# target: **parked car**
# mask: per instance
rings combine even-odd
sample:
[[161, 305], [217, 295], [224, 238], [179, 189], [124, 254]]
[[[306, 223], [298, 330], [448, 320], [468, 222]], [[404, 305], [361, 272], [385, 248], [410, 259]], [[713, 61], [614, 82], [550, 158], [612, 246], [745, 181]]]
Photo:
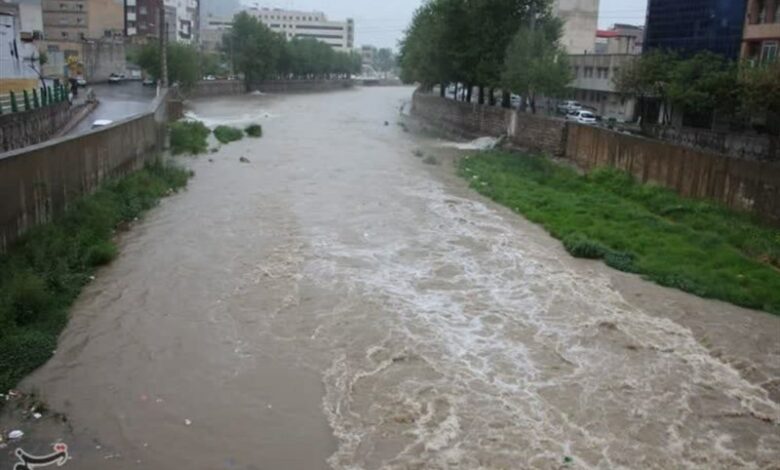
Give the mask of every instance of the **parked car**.
[[204, 77], [203, 76], [203, 80], [208, 81], [215, 81], [216, 79], [216, 77], [212, 75], [208, 75]]
[[156, 82], [154, 79], [150, 78], [145, 78], [142, 82], [142, 86], [149, 87], [151, 87], [156, 86]]
[[558, 105], [558, 110], [563, 114], [569, 114], [573, 112], [578, 111], [584, 107], [578, 102], [571, 100], [567, 100]]
[[567, 115], [567, 120], [573, 121], [582, 124], [586, 124], [591, 125], [597, 123], [597, 117], [592, 112], [585, 110], [579, 110]]
[[111, 73], [109, 76], [108, 81], [109, 84], [120, 84], [123, 79], [121, 75], [115, 73]]

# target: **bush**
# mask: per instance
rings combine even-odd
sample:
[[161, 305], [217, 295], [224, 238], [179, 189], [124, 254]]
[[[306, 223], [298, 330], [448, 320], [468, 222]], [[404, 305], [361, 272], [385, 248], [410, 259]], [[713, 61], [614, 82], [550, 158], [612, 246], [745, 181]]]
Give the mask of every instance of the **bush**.
[[623, 252], [609, 251], [604, 255], [604, 260], [607, 265], [615, 269], [625, 272], [633, 273], [637, 272], [636, 261], [636, 256], [631, 253]]
[[258, 138], [262, 137], [263, 133], [262, 126], [258, 124], [252, 124], [248, 126], [245, 129], [246, 134], [251, 137]]
[[206, 152], [208, 146], [207, 141], [210, 131], [202, 122], [196, 121], [180, 121], [170, 124], [170, 141], [172, 153], [176, 155], [187, 153], [194, 155]]
[[67, 310], [94, 272], [95, 267], [110, 262], [118, 253], [112, 239], [116, 227], [137, 217], [145, 210], [155, 205], [160, 198], [185, 185], [191, 173], [179, 168], [155, 163], [119, 180], [106, 183], [96, 192], [72, 204], [67, 212], [51, 223], [32, 228], [4, 254], [0, 256], [0, 390], [7, 390], [25, 375], [46, 361], [55, 347], [57, 337], [67, 321]]
[[225, 144], [243, 139], [243, 132], [239, 129], [234, 127], [226, 126], [219, 126], [214, 130], [214, 134], [218, 141]]
[[117, 255], [117, 248], [115, 244], [107, 239], [90, 246], [86, 253], [86, 261], [89, 266], [95, 267], [105, 265], [111, 262]]
[[564, 246], [569, 253], [574, 257], [590, 259], [603, 259], [609, 250], [601, 244], [586, 237], [580, 234], [575, 234], [566, 237], [563, 241]]

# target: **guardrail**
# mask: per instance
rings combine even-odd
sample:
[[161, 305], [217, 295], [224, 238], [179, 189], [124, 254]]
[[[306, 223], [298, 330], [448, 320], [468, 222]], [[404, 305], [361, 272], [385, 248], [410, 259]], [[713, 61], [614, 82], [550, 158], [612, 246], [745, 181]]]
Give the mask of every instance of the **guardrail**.
[[14, 91], [4, 94], [0, 94], [0, 115], [28, 111], [38, 109], [68, 100], [68, 91], [66, 87], [60, 84], [51, 86]]

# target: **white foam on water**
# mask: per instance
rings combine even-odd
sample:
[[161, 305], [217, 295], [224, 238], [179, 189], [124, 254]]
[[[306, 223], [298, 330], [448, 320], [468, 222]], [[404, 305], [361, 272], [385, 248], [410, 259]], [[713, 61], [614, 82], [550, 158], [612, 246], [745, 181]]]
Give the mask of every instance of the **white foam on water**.
[[495, 148], [499, 141], [499, 139], [494, 137], [480, 137], [468, 142], [442, 142], [439, 146], [441, 147], [454, 148], [462, 150], [489, 150]]
[[208, 116], [210, 117], [201, 116], [192, 111], [185, 111], [184, 116], [184, 120], [195, 121], [199, 121], [211, 129], [221, 125], [243, 127], [255, 123], [262, 120], [274, 119], [276, 116], [266, 111], [258, 110], [257, 112], [240, 114], [238, 115], [234, 114], [225, 116]]
[[[329, 287], [342, 283], [383, 305], [390, 317], [378, 319], [388, 331], [387, 339], [361, 356], [340, 355], [325, 376], [326, 394], [323, 406], [341, 446], [330, 462], [335, 468], [362, 468], [360, 446], [369, 446], [393, 431], [392, 415], [400, 409], [412, 414], [400, 420], [407, 430], [400, 435], [411, 443], [385, 464], [390, 467], [423, 464], [428, 468], [448, 468], [455, 457], [462, 468], [503, 468], [504, 462], [523, 462], [532, 467], [553, 465], [566, 455], [575, 459], [578, 468], [635, 468], [639, 467], [716, 468], [757, 465], [735, 451], [726, 425], [700, 418], [696, 404], [707, 398], [737, 416], [780, 424], [780, 409], [762, 389], [744, 380], [735, 369], [711, 356], [689, 330], [668, 319], [652, 316], [628, 305], [604, 275], [574, 271], [557, 260], [558, 254], [529, 238], [483, 203], [452, 196], [428, 179], [408, 190], [406, 196], [425, 205], [425, 221], [415, 234], [385, 245], [342, 241], [334, 234], [323, 234], [313, 243], [321, 255], [307, 266], [307, 277]], [[378, 348], [391, 356], [379, 364], [372, 360]], [[344, 337], [342, 317], [329, 335]], [[360, 405], [370, 392], [371, 408]], [[409, 363], [406, 350], [419, 359]], [[435, 406], [446, 411], [430, 415]], [[643, 442], [644, 435], [659, 442]]]

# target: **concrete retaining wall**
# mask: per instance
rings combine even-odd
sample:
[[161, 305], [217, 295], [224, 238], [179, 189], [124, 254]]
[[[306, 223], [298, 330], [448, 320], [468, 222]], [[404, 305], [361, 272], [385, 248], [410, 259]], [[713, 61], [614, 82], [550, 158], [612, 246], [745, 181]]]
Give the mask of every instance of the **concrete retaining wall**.
[[696, 149], [724, 154], [731, 157], [749, 160], [780, 162], [780, 137], [772, 137], [768, 135], [750, 135], [711, 131], [711, 130], [685, 128], [679, 129], [666, 126], [647, 126], [643, 128], [643, 132], [650, 137]]
[[195, 84], [194, 86], [187, 94], [189, 98], [202, 98], [214, 96], [218, 96], [237, 95], [246, 93], [246, 87], [243, 80], [214, 80], [212, 81], [201, 81]]
[[738, 159], [670, 143], [617, 133], [605, 129], [569, 123], [566, 150], [566, 157], [574, 161], [582, 168], [588, 170], [602, 166], [608, 166], [627, 171], [642, 181], [655, 183], [674, 190], [684, 196], [711, 199], [736, 209], [751, 211], [771, 223], [780, 225], [780, 165], [776, 164]]
[[508, 136], [512, 144], [520, 148], [557, 155], [564, 154], [565, 130], [565, 121], [526, 113], [519, 113], [507, 109], [457, 101], [415, 91], [412, 107], [412, 114], [438, 130], [453, 135], [469, 138], [476, 138], [482, 136]]
[[780, 164], [740, 159], [662, 141], [623, 134], [597, 127], [574, 124], [555, 119], [493, 107], [459, 102], [428, 94], [414, 93], [412, 113], [426, 124], [448, 133], [468, 138], [508, 135], [512, 143], [516, 146], [568, 158], [587, 171], [604, 165], [627, 171], [643, 182], [652, 182], [669, 188], [684, 196], [710, 199], [736, 209], [750, 211], [769, 223], [780, 225]]
[[4, 252], [10, 244], [31, 227], [48, 222], [61, 213], [76, 199], [95, 190], [105, 179], [123, 175], [140, 168], [148, 161], [156, 158], [163, 146], [166, 133], [165, 124], [168, 118], [168, 101], [165, 93], [155, 100], [149, 112], [117, 122], [110, 126], [72, 137], [62, 138], [0, 155], [0, 252]]
[[68, 102], [64, 102], [29, 111], [0, 115], [0, 149], [5, 152], [17, 149], [48, 140], [69, 122], [73, 114], [73, 110]]
[[354, 84], [354, 80], [344, 79], [335, 79], [333, 80], [271, 80], [252, 83], [249, 88], [253, 91], [260, 91], [266, 93], [314, 92], [338, 90], [352, 87]]

